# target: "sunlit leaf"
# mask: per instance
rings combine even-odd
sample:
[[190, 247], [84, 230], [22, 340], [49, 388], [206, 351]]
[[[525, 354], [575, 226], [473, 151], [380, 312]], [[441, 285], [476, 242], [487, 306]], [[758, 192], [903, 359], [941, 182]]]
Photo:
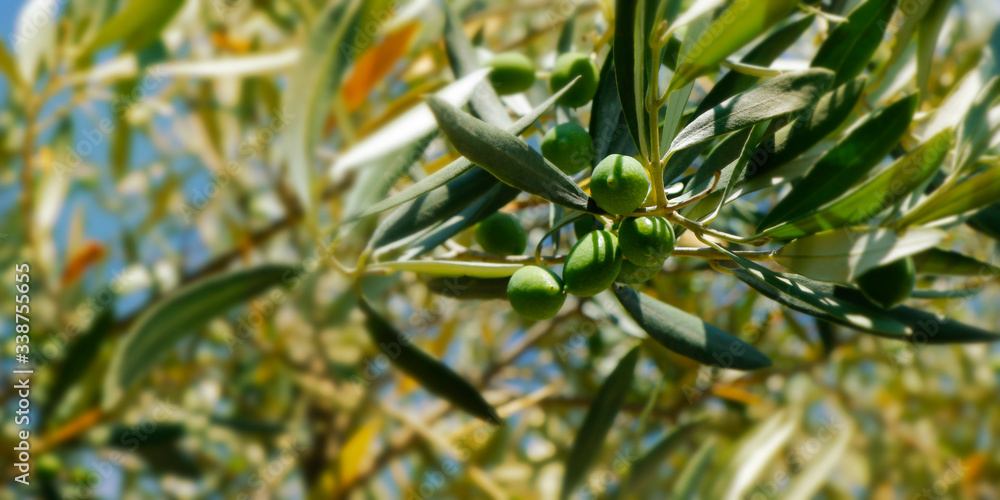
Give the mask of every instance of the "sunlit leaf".
[[860, 180], [888, 154], [908, 128], [917, 103], [917, 95], [913, 95], [872, 113], [834, 146], [787, 195], [782, 198], [758, 225], [758, 231], [774, 226], [817, 208], [835, 199]]
[[786, 245], [775, 253], [774, 260], [794, 272], [817, 280], [848, 284], [867, 271], [874, 268], [920, 252], [935, 246], [947, 235], [942, 231], [929, 229], [915, 229], [899, 234], [891, 230], [880, 229], [868, 231], [833, 230], [798, 239]]
[[859, 75], [864, 69], [883, 40], [885, 29], [897, 4], [897, 0], [866, 0], [850, 13], [846, 22], [837, 25], [818, 50], [811, 63], [813, 67], [829, 68], [837, 73], [836, 85], [839, 85]]

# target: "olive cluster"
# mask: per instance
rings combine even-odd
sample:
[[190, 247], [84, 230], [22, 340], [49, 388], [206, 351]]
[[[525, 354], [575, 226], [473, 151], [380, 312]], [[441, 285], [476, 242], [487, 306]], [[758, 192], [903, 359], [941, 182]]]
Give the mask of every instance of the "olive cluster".
[[[613, 282], [632, 283], [645, 281], [658, 272], [675, 247], [675, 236], [671, 225], [662, 217], [625, 217], [607, 227], [600, 226], [595, 218], [587, 216], [575, 225], [578, 240], [567, 255], [561, 276], [541, 266], [525, 266], [513, 274], [507, 288], [508, 299], [516, 312], [527, 319], [540, 320], [554, 316], [563, 305], [567, 293], [582, 297], [590, 297], [608, 289]], [[598, 206], [612, 214], [627, 215], [635, 211], [647, 198], [650, 185], [645, 169], [633, 158], [620, 155], [610, 155], [597, 165], [591, 176], [591, 194]], [[476, 228], [476, 240], [488, 252], [500, 255], [521, 254], [526, 246], [525, 233], [515, 218], [508, 214], [498, 213], [482, 221]], [[580, 135], [574, 127], [555, 127], [547, 134], [542, 147], [547, 159], [557, 165], [571, 157], [580, 156], [581, 151], [593, 155], [589, 135]], [[554, 141], [561, 146], [545, 148]]]
[[[513, 274], [507, 287], [508, 299], [516, 312], [527, 319], [540, 320], [554, 316], [563, 305], [567, 293], [587, 298], [608, 289], [613, 282], [634, 283], [645, 281], [659, 271], [674, 248], [675, 236], [671, 225], [662, 217], [627, 217], [645, 202], [650, 192], [650, 181], [645, 169], [635, 158], [613, 154], [603, 159], [593, 170], [590, 180], [591, 196], [603, 210], [620, 218], [605, 227], [589, 216], [576, 224], [578, 240], [567, 255], [561, 276], [541, 266], [525, 266]], [[540, 143], [543, 157], [567, 175], [577, 174], [593, 164], [595, 152], [589, 132], [577, 123], [562, 123], [548, 130]], [[576, 108], [590, 102], [596, 93], [599, 77], [598, 68], [587, 54], [570, 52], [557, 57], [550, 79], [550, 89], [557, 92], [579, 76], [579, 79], [558, 101], [561, 105]], [[480, 222], [475, 231], [476, 240], [485, 251], [499, 255], [522, 254], [526, 246], [526, 234], [513, 215], [497, 213]], [[486, 64], [491, 67], [490, 80], [497, 92], [502, 95], [525, 91], [533, 85], [535, 76], [531, 60], [519, 54], [503, 53], [496, 56]]]

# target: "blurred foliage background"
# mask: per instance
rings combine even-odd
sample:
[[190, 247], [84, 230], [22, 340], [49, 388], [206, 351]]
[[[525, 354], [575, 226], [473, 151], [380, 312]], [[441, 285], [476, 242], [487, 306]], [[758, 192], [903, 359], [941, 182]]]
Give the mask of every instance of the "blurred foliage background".
[[[91, 0], [26, 0], [6, 3], [0, 26], [0, 176], [3, 384], [3, 463], [13, 463], [18, 398], [6, 376], [14, 367], [13, 264], [31, 264], [32, 480], [28, 488], [12, 480], [16, 470], [5, 466], [4, 498], [551, 498], [558, 495], [572, 443], [603, 381], [634, 345], [644, 347], [620, 413], [577, 494], [588, 499], [620, 493], [624, 483], [641, 498], [997, 498], [1000, 493], [1000, 349], [994, 344], [928, 346], [865, 335], [782, 308], [699, 258], [676, 258], [648, 284], [647, 292], [746, 340], [772, 359], [773, 367], [748, 373], [703, 366], [646, 339], [612, 299], [569, 300], [557, 319], [532, 323], [517, 318], [503, 300], [465, 300], [460, 286], [401, 272], [366, 279], [363, 290], [414, 343], [471, 381], [506, 421], [498, 427], [458, 411], [391, 367], [389, 359], [370, 337], [348, 271], [377, 221], [366, 220], [335, 238], [325, 229], [383, 198], [400, 179], [420, 180], [459, 156], [436, 134], [413, 167], [389, 177], [396, 144], [430, 118], [406, 114], [426, 96], [456, 81], [443, 38], [450, 8], [482, 60], [511, 49], [527, 55], [544, 78], [561, 43], [606, 59], [614, 7], [608, 0], [411, 0]], [[940, 26], [921, 112], [936, 108], [980, 61], [997, 56], [988, 46], [1000, 9], [993, 0], [925, 0]], [[293, 286], [266, 292], [258, 274], [216, 283], [188, 302], [190, 315], [162, 309], [151, 324], [174, 334], [171, 343], [145, 346], [140, 357], [115, 359], [124, 335], [179, 288], [279, 262]], [[1000, 326], [996, 284], [968, 297], [912, 299], [911, 305], [994, 331]], [[818, 15], [808, 32], [775, 65], [804, 68], [832, 22]], [[997, 265], [996, 240], [962, 227], [954, 233], [953, 249]], [[523, 195], [514, 201], [533, 248], [547, 230], [549, 210]], [[552, 94], [542, 82], [502, 102], [519, 117]], [[902, 0], [875, 58], [889, 57], [897, 31], [919, 0]], [[534, 146], [562, 112], [552, 109], [522, 136]], [[811, 2], [826, 13], [847, 14], [858, 1]], [[915, 65], [886, 85], [912, 86]], [[713, 80], [697, 81], [693, 95], [704, 96]], [[472, 246], [471, 231], [464, 231], [453, 243]], [[223, 307], [230, 292], [239, 295], [240, 307]], [[657, 460], [639, 460], [655, 447]], [[590, 109], [574, 112], [586, 124]]]

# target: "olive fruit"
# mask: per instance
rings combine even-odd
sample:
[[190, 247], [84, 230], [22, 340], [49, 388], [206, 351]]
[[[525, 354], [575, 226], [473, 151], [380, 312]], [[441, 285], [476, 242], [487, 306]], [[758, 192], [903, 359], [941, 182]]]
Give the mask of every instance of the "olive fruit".
[[616, 154], [612, 154], [603, 159], [595, 168], [592, 174], [590, 187], [592, 196], [599, 207], [611, 213], [620, 215], [629, 214], [639, 207], [645, 201], [650, 185], [649, 177], [642, 165], [632, 157]]
[[617, 237], [611, 233], [603, 230], [596, 230], [587, 234], [576, 243], [567, 256], [563, 271], [563, 278], [567, 292], [580, 297], [587, 297], [595, 295], [608, 288], [614, 281], [619, 273], [623, 259]]
[[886, 309], [890, 308], [904, 301], [910, 294], [915, 284], [916, 279], [915, 266], [912, 257], [907, 257], [885, 265], [871, 269], [854, 280], [864, 295], [876, 304]]
[[578, 173], [592, 164], [595, 152], [590, 135], [583, 127], [575, 123], [567, 122], [556, 126], [548, 130], [541, 141], [541, 151], [544, 157], [566, 174], [571, 175]]
[[507, 287], [508, 299], [515, 312], [524, 318], [537, 321], [553, 317], [563, 305], [566, 296], [563, 290], [563, 284], [558, 275], [545, 268], [536, 266], [526, 266], [517, 270], [511, 277]]
[[638, 217], [634, 218], [627, 218], [622, 222], [618, 234], [622, 248], [623, 256], [637, 266], [644, 267], [660, 267], [673, 250], [675, 245], [675, 236], [671, 225], [662, 217]]
[[492, 85], [498, 94], [505, 95], [522, 92], [528, 89], [533, 85], [535, 78], [535, 69], [531, 60], [522, 54], [515, 52], [507, 52], [496, 55], [484, 65], [493, 68], [488, 77]]
[[475, 229], [475, 238], [485, 252], [497, 255], [518, 255], [523, 253], [526, 247], [527, 241], [526, 233], [514, 216], [498, 212], [482, 220]]
[[569, 52], [560, 55], [556, 60], [550, 79], [550, 87], [553, 92], [558, 91], [575, 79], [577, 75], [581, 77], [578, 82], [558, 99], [558, 103], [568, 107], [574, 108], [582, 106], [591, 101], [596, 93], [599, 80], [599, 72], [597, 67], [587, 54], [576, 52]]
[[647, 267], [639, 266], [628, 260], [624, 260], [618, 275], [615, 281], [628, 284], [637, 284], [647, 282], [661, 270], [661, 266]]

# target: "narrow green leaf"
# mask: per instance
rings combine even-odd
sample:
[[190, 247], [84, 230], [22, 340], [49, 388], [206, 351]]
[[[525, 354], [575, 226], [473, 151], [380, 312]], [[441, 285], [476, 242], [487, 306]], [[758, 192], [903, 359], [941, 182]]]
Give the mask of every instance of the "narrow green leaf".
[[[1000, 333], [991, 332], [922, 310], [905, 306], [898, 306], [886, 312], [890, 317], [910, 327], [913, 332], [909, 340], [915, 343], [937, 345], [964, 343], [971, 343], [994, 342], [1000, 341]], [[856, 304], [871, 304], [861, 292], [855, 289], [838, 286], [833, 286], [833, 296], [841, 300], [849, 301]], [[961, 298], [962, 294], [956, 294], [956, 298]]]
[[725, 491], [725, 494], [717, 494], [717, 498], [723, 498], [727, 500], [735, 500], [745, 498], [747, 491], [772, 460], [791, 438], [799, 426], [800, 413], [793, 408], [792, 410], [782, 409], [775, 412], [763, 422], [757, 425], [741, 438], [734, 453], [727, 461], [724, 469], [718, 476], [715, 492]]
[[589, 409], [582, 425], [577, 433], [567, 459], [560, 495], [562, 499], [569, 498], [573, 492], [583, 481], [600, 454], [602, 446], [631, 387], [635, 369], [639, 356], [639, 348], [635, 347], [624, 356], [602, 385]]
[[124, 392], [141, 379], [178, 342], [188, 334], [206, 324], [215, 317], [276, 285], [286, 282], [294, 271], [288, 266], [266, 265], [254, 268], [242, 270], [198, 281], [175, 291], [141, 316], [125, 335], [117, 347], [104, 380], [104, 408], [111, 408], [122, 397]]
[[369, 269], [378, 269], [383, 268], [395, 271], [406, 271], [434, 276], [452, 277], [467, 276], [477, 278], [494, 278], [510, 276], [524, 265], [520, 264], [467, 261], [411, 260], [406, 261], [382, 262], [372, 265]]
[[762, 82], [716, 106], [707, 112], [698, 116], [677, 135], [667, 152], [668, 156], [678, 151], [704, 142], [710, 139], [751, 126], [757, 123], [787, 114], [809, 105], [822, 94], [833, 79], [833, 74], [826, 69], [814, 69], [801, 72], [785, 74]]
[[[775, 273], [763, 267], [758, 266], [752, 269], [733, 269], [732, 274], [764, 295], [792, 309], [827, 321], [884, 337], [924, 344], [976, 343], [1000, 341], [1000, 334], [987, 331], [927, 312], [905, 306], [898, 306], [888, 311], [880, 309], [869, 301], [860, 291], [826, 282], [821, 282], [797, 275]], [[838, 304], [844, 307], [841, 311], [852, 311], [847, 315], [828, 308], [818, 307], [816, 304]], [[790, 283], [794, 286], [782, 286]]]
[[574, 35], [577, 13], [578, 12], [575, 8], [572, 13], [563, 21], [563, 24], [557, 44], [557, 54], [563, 54], [571, 51], [573, 47]]
[[[614, 72], [618, 95], [627, 126], [637, 150], [644, 155], [648, 156], [648, 135], [640, 125], [639, 118], [644, 111], [637, 103], [637, 83], [635, 79], [639, 75], [641, 85], [642, 73], [637, 72], [640, 61], [636, 61], [635, 52], [635, 39], [646, 40], [642, 33], [636, 33], [635, 26], [639, 1], [622, 1], [615, 3], [615, 27], [613, 48]], [[642, 102], [641, 97], [638, 102]]]
[[284, 101], [288, 103], [292, 117], [283, 140], [281, 154], [288, 167], [290, 184], [306, 213], [310, 214], [318, 196], [318, 184], [313, 182], [314, 168], [314, 149], [318, 141], [328, 111], [331, 94], [338, 87], [348, 65], [348, 51], [340, 50], [348, 39], [348, 32], [358, 12], [360, 0], [344, 0], [329, 4], [309, 33], [300, 62], [287, 86]]
[[770, 359], [750, 344], [703, 321], [695, 316], [627, 287], [616, 284], [612, 286], [617, 297], [631, 317], [655, 340], [671, 350], [702, 363], [729, 369], [748, 370], [763, 368], [771, 365]]
[[[474, 165], [466, 157], [461, 157], [410, 186], [369, 208], [359, 215], [355, 220], [379, 213], [413, 200], [458, 178], [473, 169]], [[576, 80], [573, 81], [527, 114], [518, 120], [506, 130], [513, 135], [519, 135], [526, 130], [569, 89]], [[352, 222], [353, 221], [349, 219], [343, 223]]]
[[417, 347], [410, 336], [397, 330], [376, 312], [365, 297], [359, 297], [359, 304], [367, 319], [367, 329], [373, 341], [389, 358], [394, 365], [418, 382], [425, 390], [446, 400], [458, 408], [480, 419], [492, 422], [502, 423], [501, 419], [494, 408], [486, 401], [474, 386], [447, 366]]
[[121, 11], [105, 23], [83, 51], [81, 58], [86, 57], [106, 46], [119, 41], [124, 41], [123, 51], [130, 51], [142, 48], [155, 40], [183, 6], [184, 2], [173, 0], [130, 0]]
[[579, 188], [574, 181], [516, 136], [461, 112], [444, 101], [432, 96], [427, 100], [442, 129], [459, 152], [471, 161], [481, 166], [503, 182], [518, 189], [534, 194], [546, 200], [569, 208], [592, 213], [603, 213], [588, 195]]
[[945, 238], [945, 233], [939, 230], [915, 228], [903, 234], [887, 229], [879, 229], [868, 231], [832, 230], [795, 240], [775, 252], [774, 260], [789, 270], [816, 280], [850, 284], [859, 276], [871, 269], [932, 248]]
[[920, 225], [952, 218], [994, 204], [1000, 197], [1000, 164], [995, 164], [981, 172], [968, 177], [949, 188], [940, 188], [924, 199], [912, 210], [896, 221], [897, 227], [905, 227], [913, 225]]
[[765, 230], [762, 235], [777, 239], [789, 239], [845, 226], [865, 223], [872, 220], [889, 207], [894, 206], [932, 177], [946, 157], [954, 136], [951, 130], [947, 129], [897, 161], [881, 173], [828, 204], [784, 223]]
[[[733, 269], [733, 274], [756, 290], [768, 297], [796, 310], [836, 323], [883, 336], [894, 338], [904, 338], [912, 332], [910, 328], [890, 317], [870, 304], [857, 304], [833, 298], [831, 285], [794, 275], [780, 274], [728, 251], [724, 247], [714, 246], [726, 254], [744, 269]], [[823, 293], [824, 288], [828, 293]]]
[[619, 98], [613, 57], [607, 57], [601, 69], [599, 85], [592, 104], [589, 126], [589, 131], [594, 147], [595, 152], [593, 166], [610, 154], [620, 154], [633, 157], [637, 152], [637, 147], [630, 134], [629, 128]]
[[704, 74], [721, 61], [794, 11], [797, 4], [796, 0], [759, 0], [733, 3], [724, 10], [701, 35], [694, 47], [682, 59], [670, 83], [669, 90], [678, 89], [693, 81], [697, 77]]
[[464, 208], [459, 213], [428, 229], [409, 238], [404, 238], [382, 248], [376, 253], [381, 253], [385, 250], [405, 247], [406, 251], [397, 260], [406, 260], [413, 259], [439, 246], [455, 235], [484, 219], [512, 201], [518, 195], [520, 191], [504, 184], [499, 183], [487, 193]]
[[699, 498], [699, 486], [706, 471], [711, 461], [716, 445], [715, 437], [711, 437], [705, 440], [699, 448], [688, 460], [684, 467], [679, 474], [676, 481], [672, 487], [669, 498], [673, 500], [691, 500]]
[[[458, 79], [475, 73], [481, 67], [471, 42], [466, 35], [461, 18], [450, 3], [444, 3], [444, 9], [446, 14], [444, 36], [445, 45], [454, 74]], [[477, 86], [469, 101], [470, 107], [474, 114], [486, 122], [502, 128], [508, 127], [511, 122], [505, 107], [491, 85], [487, 82], [480, 82]]]
[[370, 239], [370, 245], [375, 249], [419, 232], [454, 215], [494, 188], [500, 181], [481, 168], [474, 168], [447, 184], [441, 189], [437, 189], [398, 209], [381, 222]]
[[827, 68], [837, 73], [836, 85], [839, 85], [859, 75], [867, 65], [883, 39], [884, 31], [896, 7], [897, 0], [866, 0], [850, 13], [847, 21], [836, 26], [818, 50], [810, 66]]
[[913, 255], [913, 259], [918, 273], [928, 275], [957, 276], [971, 276], [990, 277], [1000, 274], [1000, 268], [958, 252], [936, 248], [932, 248]]
[[629, 498], [638, 493], [655, 477], [659, 468], [669, 455], [673, 451], [688, 438], [690, 434], [701, 422], [697, 421], [679, 425], [667, 433], [642, 456], [633, 463], [626, 478], [621, 484], [617, 498]]
[[420, 161], [425, 151], [437, 135], [437, 131], [433, 131], [404, 148], [395, 155], [381, 159], [377, 164], [361, 171], [351, 191], [347, 196], [344, 205], [344, 211], [348, 214], [348, 219], [354, 218], [368, 207], [386, 195], [392, 187], [409, 169]]
[[[753, 65], [769, 66], [787, 49], [800, 38], [803, 33], [812, 25], [815, 16], [809, 15], [776, 30], [755, 46], [744, 56], [740, 59], [741, 63]], [[718, 80], [696, 109], [694, 116], [700, 115], [732, 96], [749, 88], [760, 81], [759, 77], [743, 74], [736, 71], [730, 71]]]
[[928, 88], [937, 41], [952, 4], [954, 0], [931, 0], [932, 5], [918, 25], [917, 41], [918, 45], [917, 54], [917, 86], [923, 99], [926, 100], [929, 95]]
[[46, 398], [44, 415], [50, 415], [56, 412], [64, 396], [77, 384], [83, 381], [85, 375], [97, 357], [100, 349], [114, 326], [114, 320], [113, 307], [109, 304], [97, 317], [85, 331], [72, 340], [60, 365], [54, 369], [55, 375]]
[[889, 106], [877, 110], [869, 115], [833, 147], [785, 197], [780, 200], [758, 225], [758, 231], [780, 224], [823, 205], [835, 199], [860, 180], [891, 151], [908, 128], [917, 104], [917, 95], [912, 95]]
[[756, 168], [754, 172], [748, 172], [747, 176], [751, 178], [772, 170], [783, 165], [809, 150], [841, 126], [859, 102], [868, 77], [860, 76], [839, 86], [823, 95], [814, 105], [795, 113], [793, 121], [775, 133], [773, 140], [762, 146], [755, 153], [755, 157], [763, 156], [763, 160]]
[[959, 143], [957, 152], [956, 169], [961, 171], [973, 165], [976, 160], [988, 149], [991, 137], [990, 129], [987, 117], [989, 111], [1000, 96], [1000, 76], [994, 76], [986, 84], [970, 107], [959, 129]]

